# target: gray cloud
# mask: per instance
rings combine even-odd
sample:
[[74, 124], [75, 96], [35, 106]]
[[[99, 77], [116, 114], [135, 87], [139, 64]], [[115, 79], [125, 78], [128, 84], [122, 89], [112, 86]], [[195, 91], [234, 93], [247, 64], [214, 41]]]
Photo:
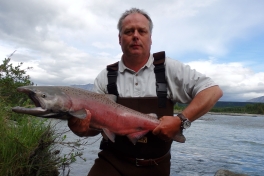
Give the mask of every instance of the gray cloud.
[[116, 25], [119, 17], [124, 10], [133, 7], [138, 7], [146, 10], [152, 16], [154, 24], [152, 52], [165, 50], [170, 57], [181, 60], [181, 56], [187, 53], [201, 53], [207, 57], [219, 58], [218, 60], [203, 58], [195, 63], [191, 57], [187, 64], [215, 79], [225, 91], [224, 99], [237, 99], [242, 100], [253, 98], [258, 95], [264, 94], [263, 89], [263, 72], [256, 73], [250, 68], [250, 64], [254, 64], [254, 58], [251, 59], [251, 63], [241, 62], [233, 62], [231, 57], [229, 62], [221, 62], [220, 58], [230, 53], [233, 45], [239, 39], [243, 40], [259, 33], [263, 33], [264, 27], [264, 14], [263, 10], [264, 2], [253, 3], [246, 0], [223, 1], [217, 0], [202, 0], [198, 1], [188, 0], [183, 1], [171, 0], [162, 2], [157, 0], [145, 1], [136, 0], [132, 2], [117, 0], [105, 1], [101, 0], [93, 1], [80, 0], [75, 2], [59, 0], [59, 1], [11, 0], [7, 1], [0, 1], [0, 56], [6, 56], [17, 50], [12, 59], [13, 63], [24, 62], [25, 67], [32, 65], [33, 69], [28, 72], [35, 83], [39, 85], [63, 85], [92, 83], [97, 74], [108, 64], [115, 62], [120, 59], [121, 53], [118, 41]]

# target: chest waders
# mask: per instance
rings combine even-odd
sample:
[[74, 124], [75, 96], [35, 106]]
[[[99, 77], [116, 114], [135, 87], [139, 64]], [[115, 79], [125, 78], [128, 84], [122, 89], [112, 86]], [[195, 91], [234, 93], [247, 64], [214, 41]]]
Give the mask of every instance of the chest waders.
[[[165, 115], [173, 116], [173, 104], [171, 100], [167, 99], [167, 83], [165, 77], [165, 68], [164, 64], [165, 60], [165, 52], [159, 52], [153, 54], [154, 60], [153, 64], [155, 65], [154, 71], [156, 79], [156, 89], [157, 97], [143, 97], [131, 98], [119, 97], [116, 83], [118, 74], [118, 62], [107, 66], [108, 73], [107, 75], [108, 79], [108, 83], [107, 88], [109, 94], [113, 94], [117, 96], [117, 103], [118, 103], [135, 110], [146, 114], [153, 113], [157, 114], [158, 118], [159, 118]], [[146, 136], [139, 140], [135, 145], [125, 136], [116, 136], [114, 143], [109, 140], [103, 139], [101, 142], [100, 149], [104, 150], [108, 150], [119, 155], [136, 158], [143, 158], [147, 159], [160, 157], [166, 154], [170, 149], [172, 141], [166, 142], [160, 139], [156, 136], [149, 132]]]

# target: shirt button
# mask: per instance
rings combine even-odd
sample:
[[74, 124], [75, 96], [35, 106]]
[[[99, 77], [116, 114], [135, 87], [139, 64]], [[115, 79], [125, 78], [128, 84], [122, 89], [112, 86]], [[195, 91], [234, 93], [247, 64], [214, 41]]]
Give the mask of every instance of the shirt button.
[[136, 87], [138, 84], [139, 83], [135, 83]]
[[135, 75], [138, 76], [138, 74]]

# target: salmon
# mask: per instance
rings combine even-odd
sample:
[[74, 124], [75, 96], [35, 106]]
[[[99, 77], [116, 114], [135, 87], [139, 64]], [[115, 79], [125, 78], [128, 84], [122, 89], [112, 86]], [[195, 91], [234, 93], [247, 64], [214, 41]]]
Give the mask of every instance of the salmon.
[[[72, 116], [80, 119], [89, 118], [90, 122], [89, 127], [103, 131], [113, 143], [115, 140], [115, 135], [127, 136], [134, 145], [138, 140], [158, 126], [160, 122], [157, 118], [152, 115], [142, 113], [126, 107], [115, 102], [117, 98], [115, 95], [107, 94], [101, 94], [78, 88], [66, 86], [24, 86], [16, 89], [20, 92], [27, 94], [36, 106], [32, 108], [20, 107], [13, 107], [12, 111], [44, 118], [51, 118], [64, 119], [66, 120]], [[185, 138], [181, 132], [174, 136], [173, 140], [184, 144]], [[86, 110], [88, 110], [88, 114]]]

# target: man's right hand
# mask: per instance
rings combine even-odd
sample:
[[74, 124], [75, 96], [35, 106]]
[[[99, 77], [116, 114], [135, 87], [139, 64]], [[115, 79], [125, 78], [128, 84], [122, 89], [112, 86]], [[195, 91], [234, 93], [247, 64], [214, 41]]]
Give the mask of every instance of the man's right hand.
[[81, 137], [88, 136], [94, 136], [100, 133], [100, 130], [91, 129], [89, 126], [91, 117], [91, 114], [89, 110], [86, 110], [87, 115], [85, 119], [79, 119], [75, 117], [72, 117], [68, 119], [68, 125], [72, 132], [77, 135]]

